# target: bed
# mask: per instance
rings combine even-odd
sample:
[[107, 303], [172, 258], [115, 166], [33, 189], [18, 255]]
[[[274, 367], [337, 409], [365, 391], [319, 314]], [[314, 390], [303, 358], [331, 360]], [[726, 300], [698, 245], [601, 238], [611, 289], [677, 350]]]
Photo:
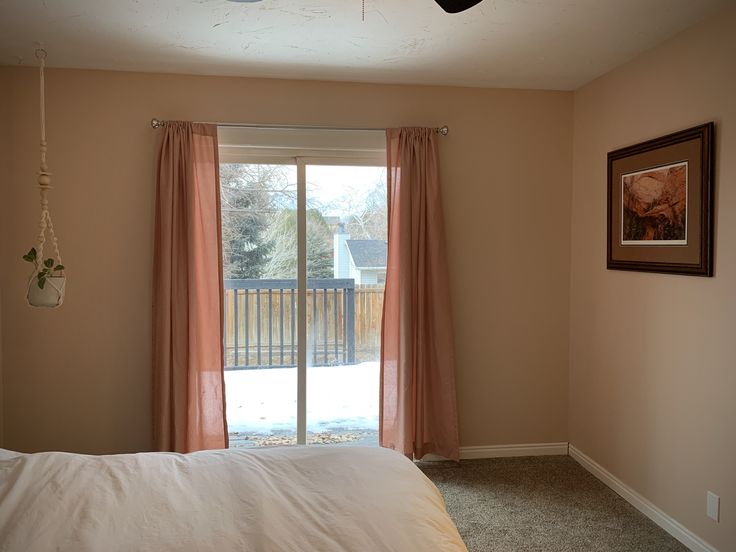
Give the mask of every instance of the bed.
[[434, 484], [410, 461], [396, 452], [382, 448], [315, 446], [206, 451], [188, 454], [154, 453], [96, 456], [56, 452], [29, 454], [0, 450], [0, 550], [5, 551], [218, 551], [363, 551], [467, 551]]

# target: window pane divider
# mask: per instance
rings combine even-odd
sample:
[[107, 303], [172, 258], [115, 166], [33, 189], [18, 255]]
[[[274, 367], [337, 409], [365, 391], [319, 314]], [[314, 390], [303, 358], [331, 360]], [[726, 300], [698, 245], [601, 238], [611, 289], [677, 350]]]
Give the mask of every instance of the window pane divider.
[[297, 288], [298, 342], [297, 353], [298, 357], [297, 368], [297, 444], [306, 445], [306, 434], [307, 410], [306, 406], [307, 392], [307, 307], [306, 303], [307, 293], [307, 258], [306, 193], [306, 164], [304, 159], [296, 157], [297, 171], [297, 240], [298, 244], [297, 261]]

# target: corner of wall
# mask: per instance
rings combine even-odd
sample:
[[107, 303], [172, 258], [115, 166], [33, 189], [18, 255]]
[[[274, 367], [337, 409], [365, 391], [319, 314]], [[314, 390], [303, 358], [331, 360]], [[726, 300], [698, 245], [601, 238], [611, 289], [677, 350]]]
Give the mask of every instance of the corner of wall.
[[0, 448], [4, 448], [4, 396], [3, 373], [3, 359], [2, 354], [3, 352], [2, 341], [2, 290], [0, 286]]
[[6, 189], [10, 173], [10, 163], [12, 159], [9, 153], [11, 132], [8, 131], [10, 124], [10, 68], [0, 66], [0, 128], [5, 130], [0, 133], [0, 447], [4, 447], [4, 404], [3, 365], [3, 311], [2, 307], [4, 292], [4, 284], [5, 276], [1, 270], [6, 264], [5, 259], [6, 245], [5, 241], [8, 234], [4, 223], [7, 219], [5, 212], [8, 203], [3, 197], [3, 190]]

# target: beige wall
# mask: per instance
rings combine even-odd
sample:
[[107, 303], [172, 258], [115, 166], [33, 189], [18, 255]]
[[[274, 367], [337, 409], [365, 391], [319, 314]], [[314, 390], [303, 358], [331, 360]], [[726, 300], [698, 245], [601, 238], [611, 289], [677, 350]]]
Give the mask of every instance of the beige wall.
[[[736, 338], [736, 186], [736, 11], [732, 10], [689, 31], [575, 92], [571, 291], [570, 442], [695, 533], [724, 551], [736, 549]], [[716, 121], [716, 225], [715, 278], [647, 274], [606, 270], [606, 153], [614, 149], [712, 120]], [[721, 523], [711, 522], [705, 515], [706, 489], [721, 495]]]
[[37, 206], [34, 184], [37, 167], [37, 71], [12, 67], [10, 74], [13, 133], [11, 151], [14, 161], [1, 201], [11, 204], [6, 223], [7, 251], [0, 260], [3, 297], [6, 447], [22, 450], [60, 449], [87, 452], [136, 451], [150, 448], [150, 322], [155, 133], [148, 124], [151, 117], [228, 121], [349, 126], [450, 125], [451, 135], [441, 140], [441, 161], [454, 305], [461, 440], [463, 446], [566, 441], [569, 309], [569, 236], [572, 141], [572, 93], [300, 82], [63, 70], [48, 71], [49, 161], [56, 185], [51, 202], [69, 278], [66, 302], [59, 311], [30, 310], [23, 301], [27, 268], [19, 257], [35, 238]]
[[[9, 95], [10, 71], [4, 67], [0, 67], [0, 272], [4, 272], [2, 268], [5, 261], [5, 241], [3, 237], [6, 233], [5, 226], [8, 219], [7, 214], [8, 204], [5, 198], [5, 191], [9, 185], [11, 155], [10, 154], [11, 132], [10, 125], [10, 100]], [[3, 365], [2, 342], [2, 326], [3, 320], [2, 313], [3, 291], [0, 286], [0, 448], [4, 443], [3, 418]]]

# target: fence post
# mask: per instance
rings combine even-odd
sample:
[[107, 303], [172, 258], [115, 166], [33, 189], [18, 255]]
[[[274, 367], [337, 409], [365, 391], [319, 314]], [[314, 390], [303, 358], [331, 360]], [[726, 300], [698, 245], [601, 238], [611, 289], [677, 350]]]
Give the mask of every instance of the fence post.
[[347, 316], [348, 338], [348, 364], [355, 364], [355, 293], [354, 282], [352, 285], [345, 290], [347, 293]]
[[239, 290], [234, 288], [234, 311], [233, 309], [234, 317], [234, 365], [238, 366], [239, 364], [239, 315], [238, 294]]

